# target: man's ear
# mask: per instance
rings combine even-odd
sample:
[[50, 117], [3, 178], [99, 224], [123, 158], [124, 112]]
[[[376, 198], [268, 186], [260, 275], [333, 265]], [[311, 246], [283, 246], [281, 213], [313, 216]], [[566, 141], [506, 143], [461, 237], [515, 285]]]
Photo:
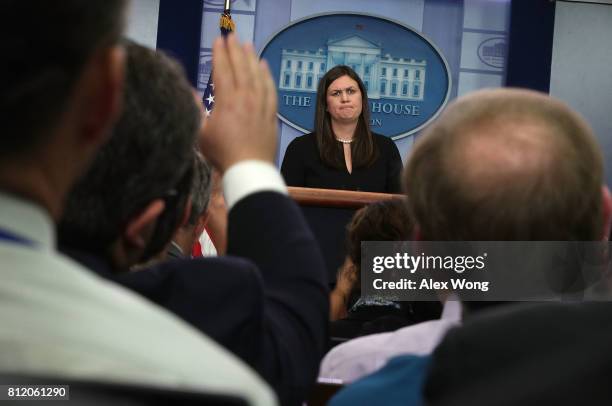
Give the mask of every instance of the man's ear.
[[612, 223], [612, 194], [607, 186], [603, 185], [602, 188], [602, 217], [603, 231], [602, 240], [606, 241], [609, 240]]
[[177, 229], [185, 226], [187, 223], [191, 214], [191, 212], [193, 209], [192, 200], [190, 196], [185, 203], [185, 207], [183, 211], [183, 215], [181, 219]]
[[141, 250], [145, 248], [152, 233], [153, 233], [157, 219], [164, 210], [165, 204], [162, 199], [156, 199], [150, 203], [137, 215], [129, 221], [123, 236], [123, 244], [126, 251], [136, 249]]
[[87, 146], [98, 146], [105, 142], [110, 133], [113, 125], [121, 113], [123, 97], [123, 90], [125, 78], [125, 65], [126, 55], [123, 46], [115, 46], [98, 49], [88, 61], [81, 75], [77, 88], [77, 111], [81, 118], [80, 134], [81, 134], [80, 142]]

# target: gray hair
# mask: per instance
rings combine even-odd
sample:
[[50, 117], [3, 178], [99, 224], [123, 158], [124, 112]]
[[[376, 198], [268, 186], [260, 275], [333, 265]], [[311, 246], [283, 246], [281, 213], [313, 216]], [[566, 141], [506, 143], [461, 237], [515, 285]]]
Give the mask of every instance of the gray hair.
[[[159, 51], [153, 51], [131, 42], [126, 45], [127, 55], [127, 66], [123, 113], [115, 128], [110, 141], [100, 150], [87, 174], [77, 185], [69, 197], [60, 229], [60, 238], [64, 244], [77, 248], [107, 250], [123, 231], [127, 223], [154, 199], [163, 198], [166, 202], [166, 213], [176, 210], [183, 210], [189, 193], [193, 163], [193, 146], [200, 126], [201, 114], [183, 70], [177, 62]], [[173, 213], [162, 231], [169, 240], [176, 225], [172, 224], [180, 214]], [[158, 220], [158, 229], [163, 221]]]
[[208, 207], [210, 201], [212, 188], [211, 175], [212, 170], [202, 155], [197, 150], [195, 151], [194, 174], [191, 189], [191, 195], [192, 207], [188, 222], [189, 224], [194, 225], [197, 223], [198, 218], [204, 214]]

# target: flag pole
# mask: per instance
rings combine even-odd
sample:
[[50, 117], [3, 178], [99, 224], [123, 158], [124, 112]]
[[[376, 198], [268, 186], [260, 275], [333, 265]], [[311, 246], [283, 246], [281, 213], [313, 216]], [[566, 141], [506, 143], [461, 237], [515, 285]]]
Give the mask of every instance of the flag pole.
[[[220, 17], [219, 24], [220, 29], [220, 33], [222, 37], [226, 37], [229, 33], [235, 31], [235, 24], [231, 17], [230, 4], [232, 0], [225, 0], [224, 9]], [[214, 94], [213, 73], [211, 70], [206, 88], [205, 88], [202, 100], [205, 108], [205, 112], [207, 117], [211, 114], [213, 108], [214, 102]]]
[[235, 30], [235, 23], [232, 21], [231, 16], [230, 3], [232, 2], [229, 0], [225, 0], [224, 10], [221, 16], [220, 21], [220, 26], [223, 37], [224, 36], [231, 32]]

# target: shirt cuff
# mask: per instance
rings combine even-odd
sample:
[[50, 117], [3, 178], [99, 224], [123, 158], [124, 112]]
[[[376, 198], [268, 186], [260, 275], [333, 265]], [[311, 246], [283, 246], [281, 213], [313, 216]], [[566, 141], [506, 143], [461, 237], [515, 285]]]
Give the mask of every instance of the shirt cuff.
[[223, 189], [228, 211], [240, 200], [252, 194], [264, 191], [271, 191], [280, 193], [286, 195], [288, 194], [287, 188], [281, 175], [278, 171], [275, 166], [264, 161], [252, 160], [240, 162], [230, 167], [225, 173], [223, 177]]

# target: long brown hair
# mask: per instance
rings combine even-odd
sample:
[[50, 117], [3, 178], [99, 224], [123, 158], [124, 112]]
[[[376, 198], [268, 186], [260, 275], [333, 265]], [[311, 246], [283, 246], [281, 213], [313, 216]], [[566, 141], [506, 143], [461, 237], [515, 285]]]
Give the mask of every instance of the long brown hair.
[[351, 151], [353, 168], [367, 167], [372, 165], [378, 157], [379, 152], [369, 127], [369, 113], [367, 92], [362, 81], [353, 69], [344, 65], [338, 65], [329, 70], [319, 81], [317, 93], [317, 102], [315, 116], [315, 129], [318, 148], [321, 160], [326, 164], [337, 169], [345, 169], [344, 154], [342, 144], [336, 141], [331, 124], [331, 118], [327, 108], [327, 89], [335, 80], [343, 76], [348, 76], [357, 82], [362, 96], [362, 109], [355, 132]]

